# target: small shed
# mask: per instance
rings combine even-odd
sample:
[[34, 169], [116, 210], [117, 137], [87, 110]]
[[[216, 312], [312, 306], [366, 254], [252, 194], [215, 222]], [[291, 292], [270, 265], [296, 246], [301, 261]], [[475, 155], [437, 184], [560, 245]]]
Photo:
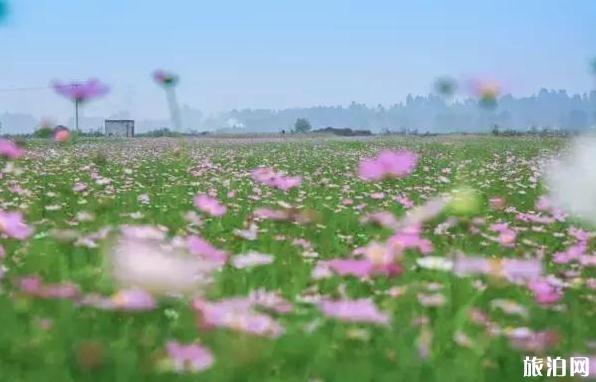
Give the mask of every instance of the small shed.
[[126, 120], [120, 119], [116, 120], [115, 119], [111, 120], [105, 120], [105, 137], [134, 137], [134, 120]]

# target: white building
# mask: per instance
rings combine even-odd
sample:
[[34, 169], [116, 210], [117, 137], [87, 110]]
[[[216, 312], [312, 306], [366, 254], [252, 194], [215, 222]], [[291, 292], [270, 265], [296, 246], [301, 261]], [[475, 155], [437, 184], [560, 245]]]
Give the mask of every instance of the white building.
[[134, 120], [105, 120], [105, 137], [134, 137]]

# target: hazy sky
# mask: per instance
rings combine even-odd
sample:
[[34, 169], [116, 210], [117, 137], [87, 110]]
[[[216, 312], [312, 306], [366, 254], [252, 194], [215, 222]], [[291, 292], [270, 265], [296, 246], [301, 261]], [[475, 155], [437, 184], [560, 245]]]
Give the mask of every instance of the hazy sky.
[[[531, 94], [541, 87], [566, 89], [571, 92], [586, 92], [594, 86], [588, 63], [596, 54], [596, 0], [407, 1], [389, 0], [348, 1], [330, 0], [205, 1], [195, 0], [9, 0], [10, 13], [0, 28], [0, 89], [45, 86], [53, 79], [76, 80], [94, 76], [112, 85], [111, 95], [88, 105], [85, 115], [105, 115], [120, 110], [130, 110], [136, 118], [167, 117], [164, 95], [151, 79], [150, 74], [156, 68], [170, 69], [182, 76], [178, 95], [181, 103], [209, 112], [233, 108], [281, 108], [299, 106], [346, 104], [353, 101], [371, 104], [390, 104], [403, 100], [408, 93], [427, 94], [435, 77], [446, 74], [461, 79], [472, 77], [489, 78], [502, 82], [505, 90], [516, 95]], [[71, 115], [70, 104], [48, 90], [14, 92], [0, 91], [0, 112], [29, 112], [38, 116], [64, 118]]]

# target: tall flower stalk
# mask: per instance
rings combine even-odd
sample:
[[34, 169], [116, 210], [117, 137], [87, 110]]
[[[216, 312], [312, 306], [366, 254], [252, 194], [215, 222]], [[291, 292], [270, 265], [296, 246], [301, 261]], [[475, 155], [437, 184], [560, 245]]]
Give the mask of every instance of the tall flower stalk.
[[79, 124], [79, 107], [83, 104], [94, 98], [97, 98], [106, 94], [109, 92], [109, 87], [96, 79], [90, 79], [85, 82], [79, 82], [63, 83], [59, 81], [55, 81], [52, 85], [55, 91], [59, 94], [71, 100], [75, 106], [75, 129], [78, 133], [80, 131]]
[[180, 115], [179, 106], [177, 100], [175, 88], [180, 78], [175, 74], [161, 70], [156, 70], [153, 74], [153, 78], [157, 84], [158, 84], [165, 90], [172, 124], [175, 131], [180, 132], [182, 131], [182, 123]]

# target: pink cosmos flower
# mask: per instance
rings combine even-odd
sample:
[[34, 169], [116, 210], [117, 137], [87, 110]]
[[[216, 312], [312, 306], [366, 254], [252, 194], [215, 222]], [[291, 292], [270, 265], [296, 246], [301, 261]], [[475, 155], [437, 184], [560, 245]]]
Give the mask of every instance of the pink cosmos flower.
[[529, 282], [528, 287], [533, 293], [536, 301], [537, 302], [542, 305], [549, 305], [559, 301], [563, 296], [562, 291], [547, 280], [549, 279], [545, 279], [536, 279]]
[[64, 128], [59, 128], [61, 129], [56, 129], [54, 133], [53, 138], [55, 142], [65, 142], [69, 140], [70, 138], [70, 132], [68, 129]]
[[262, 183], [271, 187], [281, 189], [279, 190], [287, 191], [293, 188], [300, 186], [302, 179], [300, 176], [286, 176], [270, 167], [260, 167], [251, 171], [251, 176], [253, 180], [257, 182]]
[[23, 240], [27, 238], [32, 234], [33, 230], [23, 221], [23, 215], [19, 212], [6, 212], [0, 210], [0, 231], [8, 236], [19, 240]]
[[512, 347], [516, 349], [540, 353], [556, 345], [559, 341], [560, 337], [557, 332], [551, 330], [543, 331], [534, 331], [525, 327], [522, 327], [509, 330], [506, 335]]
[[205, 240], [195, 235], [193, 235], [188, 237], [187, 242], [187, 247], [190, 253], [198, 256], [204, 259], [220, 265], [225, 264], [228, 256], [225, 251], [216, 248], [209, 243]]
[[216, 199], [209, 196], [205, 194], [202, 194], [195, 196], [193, 201], [195, 206], [200, 210], [212, 216], [223, 216], [227, 211], [227, 207], [223, 205]]
[[500, 197], [494, 197], [489, 199], [489, 205], [492, 210], [501, 210], [505, 209], [506, 205], [506, 202], [504, 198]]
[[388, 241], [388, 245], [396, 251], [400, 252], [407, 249], [417, 249], [424, 254], [428, 254], [432, 252], [433, 248], [432, 244], [429, 240], [425, 239], [420, 236], [420, 229], [417, 225], [397, 231], [393, 236], [391, 236]]
[[269, 315], [253, 310], [254, 302], [246, 298], [229, 298], [215, 302], [210, 302], [199, 299], [193, 300], [193, 308], [200, 314], [201, 322], [207, 326], [224, 327], [239, 331], [261, 336], [276, 337], [280, 336], [284, 330], [282, 326]]
[[361, 299], [351, 300], [347, 299], [341, 300], [327, 300], [329, 299], [320, 301], [319, 307], [324, 315], [344, 321], [353, 322], [365, 322], [385, 325], [389, 323], [389, 317], [387, 314], [380, 312], [374, 303], [369, 299]]
[[418, 159], [417, 155], [409, 151], [405, 150], [395, 151], [385, 150], [380, 152], [378, 156], [374, 159], [366, 159], [361, 161], [360, 163], [358, 172], [361, 179], [368, 181], [378, 181], [388, 177], [403, 177], [410, 174], [415, 169]]
[[53, 84], [53, 89], [59, 94], [75, 102], [81, 103], [104, 95], [109, 92], [109, 87], [96, 79], [90, 79], [85, 82], [81, 82], [63, 83], [56, 80]]
[[498, 239], [500, 244], [504, 246], [510, 247], [514, 246], [517, 235], [516, 231], [510, 228], [507, 223], [499, 223], [491, 225], [490, 229], [494, 232], [500, 233]]
[[178, 80], [178, 76], [170, 72], [168, 72], [164, 70], [158, 69], [153, 74], [153, 79], [160, 85], [166, 87], [174, 86], [177, 84]]
[[174, 369], [178, 372], [197, 372], [205, 370], [211, 367], [214, 362], [214, 358], [209, 349], [197, 344], [192, 344], [184, 345], [174, 341], [168, 341], [166, 345], [166, 350], [170, 359], [174, 365]]
[[404, 208], [409, 209], [413, 207], [414, 207], [414, 202], [406, 196], [400, 195], [398, 195], [394, 197], [394, 200], [401, 204]]
[[9, 159], [17, 159], [23, 156], [25, 151], [20, 147], [10, 140], [2, 138], [0, 138], [0, 156], [3, 156]]
[[138, 311], [151, 310], [156, 307], [156, 302], [152, 295], [141, 289], [122, 289], [115, 293], [111, 298], [112, 305], [118, 309], [128, 311]]
[[504, 278], [513, 283], [524, 283], [539, 278], [543, 272], [543, 267], [541, 262], [537, 259], [501, 259], [480, 257], [462, 256], [455, 257], [453, 269], [454, 273], [460, 276], [482, 274]]
[[42, 280], [37, 276], [27, 276], [29, 277], [24, 277], [19, 280], [19, 286], [21, 291], [26, 294], [34, 297], [43, 298], [73, 299], [79, 295], [79, 290], [78, 286], [70, 282], [53, 284], [44, 284]]
[[255, 266], [271, 264], [274, 260], [274, 257], [270, 255], [264, 254], [255, 251], [251, 251], [243, 255], [238, 255], [233, 257], [231, 261], [233, 266], [238, 269], [250, 268]]

